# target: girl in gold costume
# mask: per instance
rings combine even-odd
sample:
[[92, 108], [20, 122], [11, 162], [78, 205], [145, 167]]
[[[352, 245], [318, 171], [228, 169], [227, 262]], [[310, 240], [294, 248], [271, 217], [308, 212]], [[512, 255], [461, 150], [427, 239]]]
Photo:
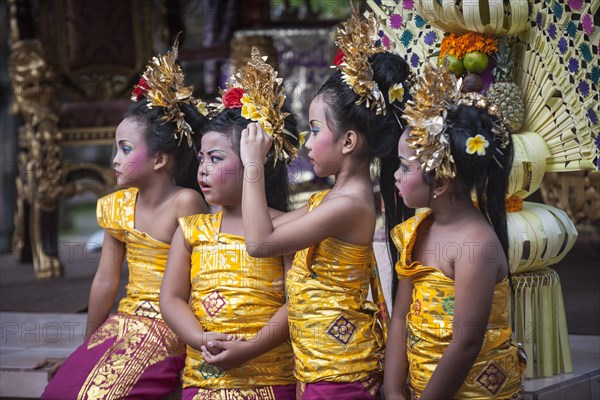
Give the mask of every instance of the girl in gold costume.
[[[43, 393], [42, 399], [122, 399], [127, 398], [160, 399], [181, 387], [180, 374], [185, 358], [185, 346], [163, 321], [159, 304], [159, 292], [172, 237], [179, 217], [208, 210], [195, 179], [197, 136], [193, 133], [202, 129], [206, 121], [201, 114], [202, 103], [190, 96], [191, 88], [182, 86], [184, 76], [176, 64], [177, 42], [166, 55], [154, 58], [131, 97], [133, 101], [116, 131], [116, 154], [113, 161], [117, 184], [125, 188], [99, 199], [97, 205], [97, 221], [105, 230], [100, 262], [92, 284], [84, 343], [62, 365]], [[118, 289], [124, 258], [128, 263], [129, 273], [126, 296], [120, 301], [117, 315], [109, 316]]]
[[[438, 69], [427, 66], [416, 87], [414, 102], [409, 102], [404, 114], [409, 126], [399, 141], [398, 152], [401, 166], [395, 175], [399, 193], [408, 207], [428, 207], [429, 211], [421, 212], [394, 228], [392, 238], [401, 253], [396, 269], [400, 280], [396, 296], [386, 353], [385, 386], [386, 399], [519, 399], [526, 362], [512, 341], [509, 317], [510, 280], [507, 257], [508, 244], [504, 201], [512, 152], [510, 137], [503, 124], [499, 111], [482, 96], [474, 93], [462, 94], [455, 80], [444, 66]], [[476, 193], [477, 203], [473, 203], [471, 193]]]
[[[175, 234], [161, 293], [161, 305], [167, 322], [188, 345], [183, 378], [183, 399], [208, 399], [215, 400], [238, 399], [294, 399], [293, 355], [289, 340], [285, 292], [285, 275], [284, 260], [281, 256], [259, 259], [249, 256], [241, 216], [242, 182], [251, 171], [244, 170], [239, 155], [240, 132], [252, 121], [244, 117], [247, 111], [241, 107], [254, 106], [261, 98], [269, 101], [264, 107], [273, 107], [272, 96], [279, 83], [270, 79], [275, 73], [254, 51], [252, 60], [241, 72], [237, 82], [224, 92], [222, 110], [209, 123], [202, 137], [199, 159], [198, 181], [208, 203], [221, 208], [217, 213], [192, 215], [179, 220], [179, 227]], [[267, 181], [269, 216], [275, 217], [288, 209], [288, 182], [286, 166], [282, 160], [271, 156], [264, 168]], [[287, 132], [286, 147], [292, 150], [298, 146], [298, 135], [294, 118], [281, 110], [282, 100], [271, 115], [283, 116], [276, 122], [271, 116], [262, 121], [276, 126], [278, 121]]]
[[[252, 179], [244, 179], [242, 213], [247, 242], [255, 244], [247, 250], [252, 256], [267, 257], [297, 252], [286, 280], [290, 333], [294, 352], [298, 399], [378, 399], [382, 380], [384, 347], [387, 324], [387, 311], [375, 263], [372, 245], [376, 218], [375, 200], [369, 169], [373, 157], [381, 160], [381, 191], [393, 195], [393, 173], [397, 159], [394, 149], [401, 132], [398, 117], [401, 113], [407, 89], [408, 66], [401, 58], [385, 52], [373, 39], [378, 33], [377, 21], [373, 19], [363, 21], [355, 14], [338, 32], [337, 44], [344, 53], [336, 71], [324, 84], [310, 105], [309, 114], [311, 133], [306, 145], [316, 176], [323, 177], [334, 175], [337, 181], [331, 190], [314, 194], [306, 206], [272, 219], [267, 204], [262, 163], [274, 139], [260, 123], [251, 125], [242, 133], [241, 158], [246, 169], [254, 168]], [[395, 205], [387, 203], [386, 210], [391, 221], [397, 214]], [[374, 301], [367, 300], [370, 288]]]

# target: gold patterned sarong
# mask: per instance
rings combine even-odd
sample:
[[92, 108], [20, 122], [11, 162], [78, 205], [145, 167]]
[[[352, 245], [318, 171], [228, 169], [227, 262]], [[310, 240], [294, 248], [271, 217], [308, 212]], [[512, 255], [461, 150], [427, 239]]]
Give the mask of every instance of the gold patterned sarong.
[[[413, 284], [412, 304], [406, 318], [407, 324], [407, 347], [409, 367], [409, 383], [412, 396], [417, 399], [425, 388], [446, 348], [451, 343], [453, 336], [453, 324], [454, 302], [454, 281], [435, 268], [425, 266], [416, 261], [410, 262], [418, 226], [431, 212], [427, 211], [416, 215], [393, 229], [391, 236], [400, 253], [400, 257], [396, 267], [399, 279], [411, 279]], [[510, 291], [508, 279], [504, 279], [495, 286], [491, 311], [482, 348], [459, 391], [453, 397], [457, 399], [508, 399], [518, 396], [521, 391], [526, 362], [524, 354], [520, 350], [511, 340], [512, 332], [509, 321], [509, 301]]]
[[97, 207], [97, 218], [99, 225], [118, 240], [125, 243], [129, 277], [126, 295], [119, 304], [119, 313], [110, 317], [96, 330], [92, 336], [69, 357], [46, 388], [42, 399], [113, 399], [139, 396], [142, 392], [145, 398], [161, 398], [181, 386], [179, 376], [185, 352], [185, 346], [162, 319], [159, 307], [159, 293], [170, 245], [159, 241], [135, 229], [134, 218], [137, 188], [130, 188], [115, 192], [98, 200]]
[[[388, 314], [377, 270], [372, 246], [359, 246], [331, 237], [310, 248], [297, 252], [292, 266], [287, 277], [287, 286], [290, 332], [295, 358], [295, 376], [300, 382], [308, 383], [324, 381], [335, 382], [354, 382], [367, 379], [382, 371], [385, 338], [387, 331]], [[308, 204], [309, 212], [319, 205], [328, 192], [313, 194]], [[376, 303], [367, 300], [370, 286]]]
[[[285, 303], [284, 286], [284, 268], [282, 258], [253, 258], [247, 254], [244, 237], [220, 233], [221, 212], [214, 214], [202, 214], [181, 218], [179, 222], [187, 244], [192, 248], [191, 263], [191, 280], [192, 292], [190, 301], [193, 312], [205, 331], [239, 335], [249, 340], [253, 338]], [[295, 383], [293, 376], [293, 356], [290, 344], [286, 341], [268, 352], [235, 368], [225, 371], [206, 363], [199, 351], [188, 346], [182, 386], [216, 389], [234, 388], [248, 389], [260, 386], [287, 385]]]
[[109, 318], [90, 338], [87, 345], [88, 350], [111, 340], [111, 344], [88, 375], [78, 394], [77, 399], [111, 399], [126, 398], [130, 391], [136, 384], [149, 367], [166, 360], [170, 357], [184, 355], [184, 345], [179, 339], [162, 320], [123, 314], [119, 314]]

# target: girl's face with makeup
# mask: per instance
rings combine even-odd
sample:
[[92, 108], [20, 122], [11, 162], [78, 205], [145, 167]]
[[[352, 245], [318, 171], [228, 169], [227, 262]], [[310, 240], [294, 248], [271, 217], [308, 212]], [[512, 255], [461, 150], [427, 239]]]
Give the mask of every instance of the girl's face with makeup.
[[237, 206], [241, 204], [242, 197], [243, 177], [243, 167], [240, 159], [238, 155], [234, 150], [230, 139], [225, 135], [221, 133], [213, 131], [209, 131], [202, 136], [201, 145], [201, 149], [198, 155], [199, 166], [197, 178], [201, 189], [207, 202], [212, 205], [227, 206]]
[[336, 174], [338, 170], [339, 159], [341, 156], [341, 149], [335, 152], [339, 142], [335, 139], [335, 135], [326, 123], [326, 110], [328, 106], [320, 94], [312, 100], [309, 110], [309, 120], [311, 135], [304, 146], [309, 150], [308, 157], [313, 165], [316, 176], [324, 177]]
[[153, 171], [155, 157], [148, 154], [148, 149], [143, 134], [144, 126], [132, 118], [125, 118], [119, 125], [116, 130], [115, 139], [117, 150], [113, 162], [117, 185], [122, 186], [137, 186], [143, 178]]
[[412, 208], [427, 207], [429, 202], [430, 190], [430, 186], [424, 181], [422, 172], [418, 160], [410, 160], [416, 154], [408, 145], [406, 139], [409, 133], [409, 127], [401, 136], [398, 146], [398, 154], [400, 162], [400, 166], [394, 175], [396, 182], [396, 187], [399, 191], [399, 195], [403, 198], [405, 205]]

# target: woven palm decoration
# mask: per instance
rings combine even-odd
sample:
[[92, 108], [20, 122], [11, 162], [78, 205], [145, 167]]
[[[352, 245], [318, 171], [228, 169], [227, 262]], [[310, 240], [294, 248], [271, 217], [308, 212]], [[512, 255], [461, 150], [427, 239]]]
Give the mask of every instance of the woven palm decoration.
[[[594, 25], [593, 17], [600, 6], [600, 0], [531, 0], [493, 1], [469, 3], [463, 1], [435, 0], [369, 0], [368, 4], [376, 15], [387, 20], [382, 33], [382, 43], [391, 51], [403, 57], [419, 75], [425, 62], [436, 62], [441, 42], [446, 33], [478, 32], [499, 37], [509, 35], [517, 38], [514, 78], [523, 93], [525, 104], [525, 122], [519, 131], [532, 131], [542, 136], [548, 147], [545, 171], [569, 171], [595, 169], [594, 161], [598, 162], [598, 148], [594, 141], [600, 131], [599, 88], [600, 73], [599, 58], [600, 27]], [[531, 7], [529, 17], [525, 11]]]
[[599, 54], [600, 27], [594, 25], [593, 16], [600, 5], [600, 0], [585, 1], [581, 0], [555, 1], [534, 0], [528, 29], [520, 35], [520, 52], [517, 56], [515, 80], [523, 91], [526, 111], [525, 120], [522, 130], [536, 132], [542, 136], [548, 145], [550, 156], [547, 160], [546, 171], [570, 171], [592, 169], [599, 152], [593, 141], [600, 131], [599, 90], [600, 71]]
[[551, 376], [558, 371], [573, 371], [573, 364], [568, 334], [566, 317], [559, 276], [555, 271], [548, 268], [544, 268], [535, 272], [513, 275], [513, 300], [515, 304], [514, 310], [515, 340], [523, 345], [526, 354], [530, 355], [526, 370], [525, 377], [544, 376]]
[[373, 12], [387, 22], [381, 34], [381, 42], [388, 50], [403, 57], [408, 63], [416, 74], [419, 75], [425, 63], [437, 59], [437, 53], [444, 35], [444, 30], [434, 27], [418, 14], [413, 0], [386, 0], [376, 1], [368, 0], [368, 4]]

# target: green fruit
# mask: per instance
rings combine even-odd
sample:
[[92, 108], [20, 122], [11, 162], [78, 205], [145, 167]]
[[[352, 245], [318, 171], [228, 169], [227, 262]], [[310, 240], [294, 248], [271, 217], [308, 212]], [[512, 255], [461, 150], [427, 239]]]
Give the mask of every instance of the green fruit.
[[447, 66], [448, 70], [455, 74], [458, 78], [460, 76], [464, 73], [465, 69], [465, 68], [462, 61], [455, 56], [457, 55], [447, 55], [445, 58], [445, 62]]
[[489, 59], [487, 55], [481, 52], [477, 51], [472, 52], [468, 53], [463, 57], [463, 62], [464, 66], [469, 72], [476, 73], [481, 73], [488, 67]]

